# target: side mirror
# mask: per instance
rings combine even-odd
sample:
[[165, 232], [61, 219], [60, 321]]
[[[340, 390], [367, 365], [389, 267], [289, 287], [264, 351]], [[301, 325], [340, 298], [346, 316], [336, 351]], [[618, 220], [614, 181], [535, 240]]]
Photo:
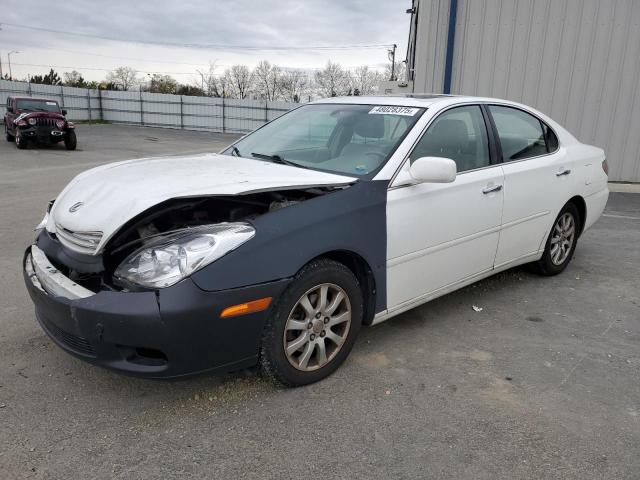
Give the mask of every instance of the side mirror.
[[412, 178], [417, 181], [423, 183], [450, 183], [455, 180], [457, 171], [455, 162], [451, 159], [439, 157], [422, 157], [413, 161], [409, 168], [409, 172]]
[[62, 109], [61, 112], [63, 116], [66, 116], [67, 115], [67, 111], [66, 109]]
[[8, 106], [6, 109], [8, 113], [14, 113], [13, 107], [12, 106]]

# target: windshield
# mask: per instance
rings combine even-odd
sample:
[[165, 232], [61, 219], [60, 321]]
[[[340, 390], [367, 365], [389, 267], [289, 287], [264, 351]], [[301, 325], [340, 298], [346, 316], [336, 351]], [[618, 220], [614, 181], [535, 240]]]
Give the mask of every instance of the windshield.
[[40, 100], [36, 99], [21, 99], [16, 101], [18, 110], [37, 111], [54, 112], [59, 113], [60, 109], [57, 102], [53, 101]]
[[315, 104], [300, 107], [282, 116], [240, 140], [223, 153], [231, 155], [260, 159], [343, 174], [365, 176], [379, 169], [388, 159], [423, 112], [423, 108], [409, 107], [344, 104]]

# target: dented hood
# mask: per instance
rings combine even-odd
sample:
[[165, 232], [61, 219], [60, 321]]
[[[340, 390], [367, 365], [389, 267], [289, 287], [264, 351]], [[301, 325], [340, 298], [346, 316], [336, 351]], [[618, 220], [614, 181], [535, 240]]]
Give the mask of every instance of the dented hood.
[[256, 192], [320, 186], [334, 186], [345, 185], [355, 182], [355, 178], [252, 159], [215, 154], [167, 157], [133, 160], [104, 165], [81, 173], [68, 184], [55, 201], [46, 228], [53, 233], [61, 227], [72, 232], [102, 232], [102, 237], [94, 253], [99, 253], [110, 238], [128, 221], [153, 206], [170, 199], [220, 195], [238, 195]]

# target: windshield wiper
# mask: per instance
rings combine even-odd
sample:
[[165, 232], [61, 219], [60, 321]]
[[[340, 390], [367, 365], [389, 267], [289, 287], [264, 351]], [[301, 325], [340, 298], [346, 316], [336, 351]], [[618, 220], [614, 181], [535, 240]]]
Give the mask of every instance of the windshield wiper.
[[293, 162], [286, 160], [281, 156], [276, 154], [268, 155], [270, 154], [264, 154], [253, 152], [251, 154], [253, 157], [271, 161], [275, 163], [308, 169], [309, 167]]
[[242, 157], [241, 156], [239, 149], [235, 146], [231, 146], [231, 151], [232, 155], [234, 155], [238, 157]]

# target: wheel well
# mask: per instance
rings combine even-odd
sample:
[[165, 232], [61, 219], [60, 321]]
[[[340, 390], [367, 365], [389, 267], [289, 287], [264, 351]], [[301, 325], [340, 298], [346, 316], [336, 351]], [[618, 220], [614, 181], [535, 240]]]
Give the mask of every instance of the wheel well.
[[320, 255], [311, 260], [321, 258], [328, 258], [337, 262], [341, 263], [351, 270], [356, 277], [360, 285], [362, 291], [364, 308], [363, 315], [363, 324], [370, 325], [375, 314], [376, 294], [376, 290], [375, 279], [372, 270], [366, 260], [355, 252], [344, 250], [335, 250]]
[[578, 210], [580, 216], [579, 233], [580, 234], [582, 233], [586, 220], [586, 203], [584, 199], [580, 196], [574, 196], [566, 203], [573, 203]]

